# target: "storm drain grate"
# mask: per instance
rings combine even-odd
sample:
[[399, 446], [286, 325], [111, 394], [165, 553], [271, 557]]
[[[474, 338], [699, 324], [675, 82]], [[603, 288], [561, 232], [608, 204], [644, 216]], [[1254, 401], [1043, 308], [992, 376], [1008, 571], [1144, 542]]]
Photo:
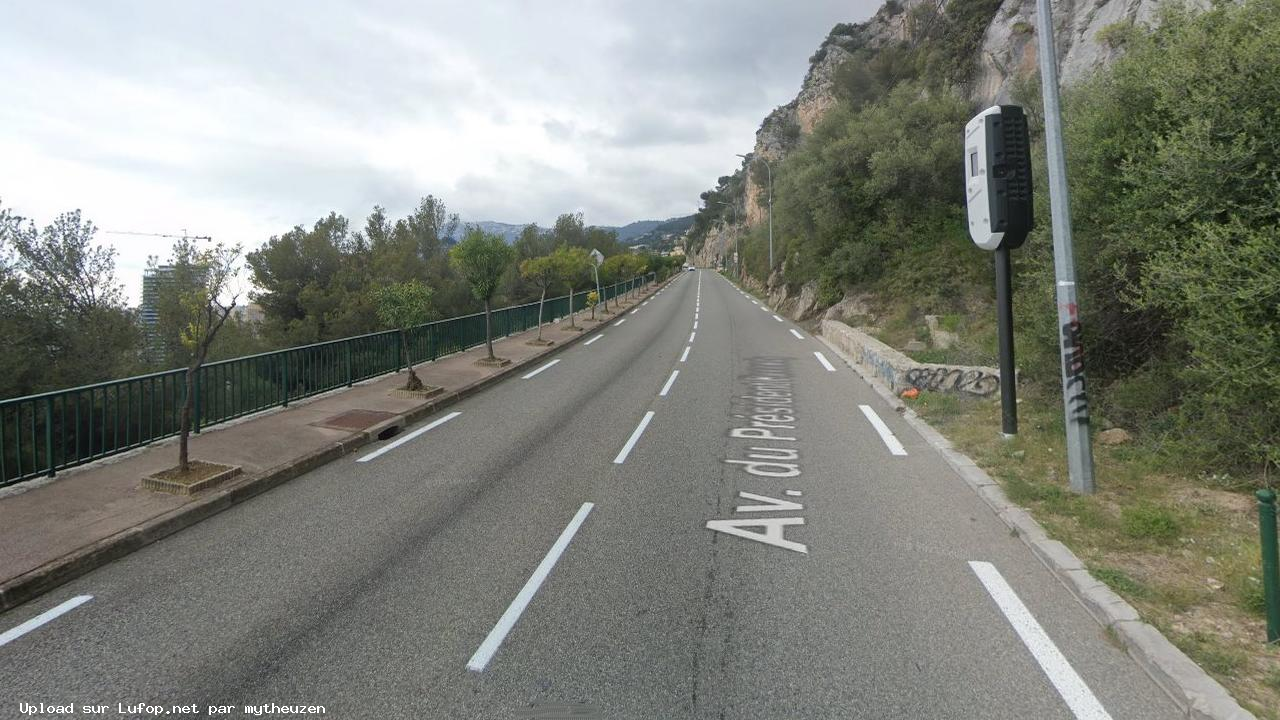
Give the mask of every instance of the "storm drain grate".
[[365, 429], [393, 417], [394, 413], [389, 412], [358, 409], [353, 409], [312, 424], [316, 426], [334, 429], [355, 431]]

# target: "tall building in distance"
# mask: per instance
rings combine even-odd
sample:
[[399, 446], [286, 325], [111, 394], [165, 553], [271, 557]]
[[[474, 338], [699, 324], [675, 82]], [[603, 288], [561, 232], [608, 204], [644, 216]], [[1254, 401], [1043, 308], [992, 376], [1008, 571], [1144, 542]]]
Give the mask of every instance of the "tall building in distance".
[[142, 284], [142, 296], [139, 315], [141, 321], [148, 334], [156, 325], [158, 321], [158, 310], [162, 288], [173, 283], [174, 277], [174, 267], [170, 265], [165, 265], [145, 269]]
[[144, 356], [148, 362], [158, 361], [163, 351], [163, 345], [158, 333], [159, 309], [162, 294], [166, 288], [174, 285], [175, 269], [172, 265], [163, 265], [145, 269], [142, 284], [142, 295], [139, 311], [139, 316], [144, 339]]

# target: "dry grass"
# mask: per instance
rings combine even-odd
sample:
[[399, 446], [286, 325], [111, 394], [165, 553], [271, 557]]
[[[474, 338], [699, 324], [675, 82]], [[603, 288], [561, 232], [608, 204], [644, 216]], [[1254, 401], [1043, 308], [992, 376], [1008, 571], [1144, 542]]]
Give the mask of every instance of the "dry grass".
[[1112, 447], [1094, 445], [1097, 494], [1086, 498], [1068, 491], [1061, 406], [1058, 397], [1023, 390], [1018, 438], [1001, 440], [999, 401], [973, 401], [927, 392], [910, 405], [1002, 484], [1011, 501], [1030, 509], [1051, 536], [1065, 543], [1089, 566], [1094, 575], [1126, 599], [1152, 624], [1231, 691], [1242, 704], [1265, 720], [1280, 720], [1280, 647], [1266, 646], [1256, 506], [1250, 495], [1207, 486], [1202, 480], [1178, 475], [1140, 442]]

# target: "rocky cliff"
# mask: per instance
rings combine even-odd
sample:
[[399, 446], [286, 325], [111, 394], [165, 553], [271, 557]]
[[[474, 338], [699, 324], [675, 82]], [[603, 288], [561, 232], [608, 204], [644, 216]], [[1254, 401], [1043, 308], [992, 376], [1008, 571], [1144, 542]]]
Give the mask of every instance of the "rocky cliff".
[[[1115, 58], [1119, 51], [1106, 42], [1106, 29], [1128, 23], [1151, 25], [1163, 0], [1057, 0], [1052, 3], [1056, 49], [1058, 54], [1060, 79], [1063, 85], [1069, 85], [1088, 76]], [[984, 35], [977, 78], [970, 96], [980, 106], [1010, 101], [1011, 85], [1018, 79], [1033, 75], [1038, 67], [1038, 32], [1040, 25], [1035, 0], [1005, 0]], [[1187, 0], [1187, 6], [1203, 8], [1208, 7], [1208, 0]]]
[[[815, 52], [796, 98], [771, 112], [761, 123], [752, 152], [775, 166], [793, 150], [836, 103], [837, 70], [861, 48], [874, 49], [897, 43], [911, 43], [921, 18], [946, 7], [946, 0], [890, 0], [872, 17], [863, 23], [837, 25]], [[1035, 0], [1003, 0], [983, 34], [975, 75], [967, 91], [976, 108], [1009, 100], [1017, 82], [1033, 77], [1038, 69], [1037, 37], [1039, 21]], [[1061, 80], [1065, 86], [1081, 80], [1112, 60], [1118, 51], [1106, 42], [1106, 29], [1126, 23], [1151, 24], [1161, 0], [1055, 0], [1052, 5]], [[767, 219], [767, 175], [757, 162], [750, 168], [744, 160], [745, 181], [742, 212], [737, 215], [753, 226]], [[731, 228], [710, 232], [695, 262], [712, 266], [718, 257], [730, 257], [729, 241], [739, 233]], [[1206, 7], [1209, 0], [1187, 0], [1193, 6]]]

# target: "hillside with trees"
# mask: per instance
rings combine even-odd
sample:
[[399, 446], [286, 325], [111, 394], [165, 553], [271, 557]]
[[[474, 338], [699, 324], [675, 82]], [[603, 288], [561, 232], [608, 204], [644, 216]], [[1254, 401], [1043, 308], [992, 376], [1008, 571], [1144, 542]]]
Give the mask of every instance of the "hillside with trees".
[[[1268, 478], [1280, 462], [1280, 310], [1274, 278], [1280, 277], [1280, 129], [1269, 119], [1279, 114], [1280, 13], [1274, 3], [1253, 1], [1197, 13], [1170, 8], [1159, 14], [1154, 29], [1127, 21], [1105, 28], [1104, 43], [1122, 51], [1113, 64], [1065, 89], [1065, 117], [1088, 371], [1102, 420], [1152, 435], [1177, 463], [1233, 467]], [[880, 307], [880, 323], [910, 325], [926, 314], [964, 318], [973, 327], [965, 360], [991, 364], [995, 345], [985, 316], [993, 316], [990, 256], [974, 248], [965, 228], [960, 141], [966, 120], [988, 103], [970, 96], [982, 37], [1001, 5], [991, 0], [952, 0], [944, 5], [886, 6], [879, 15], [905, 14], [903, 40], [874, 42], [851, 26], [838, 26], [823, 47], [847, 54], [831, 78], [832, 106], [773, 163], [774, 273], [769, 269], [765, 223], [746, 223], [748, 176], [764, 177], [763, 164], [749, 162], [704, 193], [687, 240], [697, 250], [711, 232], [727, 229], [742, 233], [743, 278], [771, 292], [816, 287], [819, 309], [858, 296]], [[1019, 365], [1028, 378], [1050, 385], [1056, 381], [1058, 350], [1038, 72], [1011, 83], [1011, 102], [1027, 107], [1033, 124], [1038, 228], [1015, 258]]]
[[[549, 230], [526, 224], [509, 246], [511, 257], [502, 256], [500, 277], [478, 297], [475, 277], [469, 279], [449, 257], [458, 237], [482, 236], [508, 242], [503, 234], [463, 225], [440, 198], [428, 194], [406, 217], [392, 219], [382, 207], [375, 206], [360, 227], [336, 212], [272, 237], [244, 254], [239, 305], [254, 301], [263, 311], [260, 323], [229, 313], [202, 351], [202, 359], [211, 361], [381, 331], [421, 317], [445, 318], [540, 300], [544, 291], [563, 294], [568, 286], [558, 274], [549, 284], [520, 274], [522, 262], [551, 256], [558, 248], [597, 249], [608, 259], [624, 256], [637, 258], [629, 271], [668, 273], [674, 261], [653, 254], [634, 255], [613, 230], [587, 225], [581, 214], [563, 213]], [[63, 214], [44, 228], [0, 205], [0, 398], [15, 397], [189, 365], [192, 357], [190, 296], [207, 280], [207, 267], [166, 260], [166, 281], [157, 292], [155, 324], [148, 325], [126, 304], [112, 249], [95, 242], [96, 227], [77, 211]], [[382, 297], [387, 288], [398, 288], [415, 302], [398, 302], [413, 311], [391, 312], [393, 298]], [[186, 257], [198, 252], [186, 238], [175, 244], [173, 257]], [[160, 258], [152, 258], [152, 270], [161, 268]], [[627, 279], [603, 275], [602, 282]]]
[[[1280, 5], [1270, 0], [1216, 3], [1200, 12], [1171, 5], [1139, 18], [1134, 5], [1100, 28], [1092, 15], [1108, 2], [1066, 7], [1060, 27], [1074, 49], [1087, 48], [1098, 63], [1086, 74], [1079, 56], [1064, 58], [1063, 115], [1086, 375], [1099, 491], [1079, 496], [1067, 490], [1060, 354], [1040, 83], [1026, 3], [960, 0], [890, 2], [864, 26], [838, 26], [822, 46], [798, 99], [767, 117], [749, 160], [706, 192], [685, 242], [704, 265], [721, 260], [730, 276], [798, 319], [824, 316], [858, 326], [920, 362], [996, 365], [993, 255], [977, 249], [968, 235], [963, 193], [962, 143], [967, 119], [995, 102], [1022, 105], [1031, 119], [1036, 230], [1012, 256], [1020, 434], [1001, 439], [999, 404], [922, 392], [908, 404], [996, 478], [1011, 501], [1026, 508], [1107, 584], [1261, 718], [1280, 718], [1280, 654], [1265, 644], [1257, 504], [1252, 491], [1275, 486], [1280, 456], [1280, 129]], [[1030, 58], [997, 82], [982, 81], [985, 63], [1019, 53]], [[766, 193], [772, 169], [774, 267], [769, 266]], [[947, 329], [957, 344], [930, 346], [935, 324]]]

